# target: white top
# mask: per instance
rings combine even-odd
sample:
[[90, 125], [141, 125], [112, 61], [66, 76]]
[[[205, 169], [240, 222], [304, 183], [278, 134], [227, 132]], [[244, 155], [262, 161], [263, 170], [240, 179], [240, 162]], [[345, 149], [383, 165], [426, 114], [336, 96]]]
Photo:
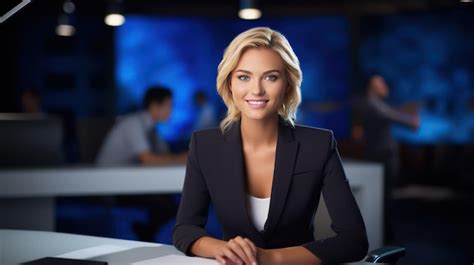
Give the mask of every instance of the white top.
[[247, 200], [249, 212], [249, 216], [252, 222], [257, 229], [259, 231], [260, 231], [264, 230], [264, 226], [267, 219], [269, 210], [270, 202], [270, 197], [266, 198], [260, 198], [252, 196], [248, 194], [247, 195]]

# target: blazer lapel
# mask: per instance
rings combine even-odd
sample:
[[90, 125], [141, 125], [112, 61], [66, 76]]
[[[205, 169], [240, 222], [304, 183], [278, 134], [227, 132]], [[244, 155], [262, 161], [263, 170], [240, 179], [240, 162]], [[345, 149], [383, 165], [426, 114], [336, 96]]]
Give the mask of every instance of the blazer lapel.
[[276, 227], [284, 209], [287, 196], [291, 184], [298, 147], [298, 142], [294, 140], [292, 129], [285, 121], [280, 120], [276, 152], [275, 164], [271, 195], [269, 212], [264, 231], [264, 236], [269, 236]]
[[244, 165], [241, 134], [240, 129], [240, 120], [235, 122], [229, 130], [225, 134], [225, 140], [228, 145], [223, 148], [230, 152], [230, 159], [225, 159], [225, 161], [229, 161], [228, 168], [231, 169], [229, 173], [228, 184], [227, 186], [232, 188], [228, 190], [228, 195], [235, 203], [230, 204], [230, 206], [234, 207], [235, 217], [240, 219], [240, 220], [249, 230], [253, 234], [263, 242], [263, 239], [260, 234], [251, 221], [247, 207], [245, 182], [244, 175]]
[[246, 196], [246, 190], [244, 176], [244, 169], [242, 143], [240, 129], [240, 121], [235, 122], [229, 130], [225, 134], [225, 140], [229, 145], [224, 148], [230, 151], [230, 159], [226, 160], [230, 162], [228, 165], [231, 170], [229, 173], [228, 186], [233, 188], [229, 190], [229, 198], [235, 201], [235, 212], [235, 216], [240, 219], [255, 236], [264, 242], [264, 238], [270, 235], [277, 225], [281, 215], [284, 209], [287, 196], [291, 184], [298, 147], [298, 142], [294, 140], [292, 129], [284, 120], [279, 120], [279, 127], [274, 171], [269, 211], [263, 234], [257, 230], [251, 221], [247, 207]]

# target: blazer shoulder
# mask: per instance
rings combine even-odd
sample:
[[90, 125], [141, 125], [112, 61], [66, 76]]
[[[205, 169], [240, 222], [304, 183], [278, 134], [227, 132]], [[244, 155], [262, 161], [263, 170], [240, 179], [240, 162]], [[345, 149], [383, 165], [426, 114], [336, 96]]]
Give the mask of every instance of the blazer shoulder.
[[302, 125], [295, 125], [294, 134], [296, 139], [300, 144], [300, 148], [306, 150], [310, 150], [309, 152], [323, 153], [328, 155], [336, 148], [337, 144], [332, 130]]
[[324, 139], [332, 141], [334, 137], [334, 134], [332, 130], [321, 128], [304, 125], [301, 125], [297, 124], [294, 129], [296, 137], [302, 139], [300, 138], [307, 139], [312, 139], [316, 138], [320, 139]]

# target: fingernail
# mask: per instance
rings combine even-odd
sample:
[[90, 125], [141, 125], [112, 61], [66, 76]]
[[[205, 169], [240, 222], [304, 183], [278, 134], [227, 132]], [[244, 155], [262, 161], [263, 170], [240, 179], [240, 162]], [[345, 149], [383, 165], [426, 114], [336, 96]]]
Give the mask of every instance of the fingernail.
[[251, 264], [253, 265], [257, 265], [257, 263], [255, 261]]

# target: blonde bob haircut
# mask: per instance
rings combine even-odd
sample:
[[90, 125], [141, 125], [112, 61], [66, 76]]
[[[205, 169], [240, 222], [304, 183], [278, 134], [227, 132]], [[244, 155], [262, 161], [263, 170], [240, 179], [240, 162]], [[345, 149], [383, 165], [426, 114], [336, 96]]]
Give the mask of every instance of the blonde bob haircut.
[[297, 108], [301, 101], [301, 90], [302, 74], [299, 61], [288, 41], [282, 34], [267, 27], [256, 27], [241, 33], [233, 39], [225, 51], [222, 59], [218, 66], [218, 72], [216, 81], [218, 94], [220, 95], [228, 109], [226, 117], [221, 121], [220, 126], [223, 133], [236, 121], [240, 119], [241, 115], [240, 111], [234, 104], [231, 91], [231, 79], [232, 73], [236, 68], [242, 54], [247, 50], [253, 48], [267, 48], [276, 51], [282, 59], [285, 66], [286, 77], [288, 84], [287, 91], [284, 98], [283, 103], [278, 110], [279, 116], [293, 126]]

